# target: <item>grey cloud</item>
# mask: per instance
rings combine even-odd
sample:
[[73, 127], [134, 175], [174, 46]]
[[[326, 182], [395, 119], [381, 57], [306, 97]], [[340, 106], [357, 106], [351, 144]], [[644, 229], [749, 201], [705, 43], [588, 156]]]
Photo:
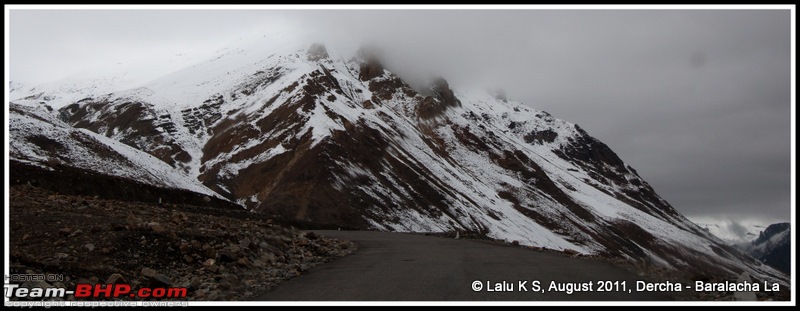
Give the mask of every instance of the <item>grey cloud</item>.
[[59, 11], [11, 12], [11, 78], [62, 76], [98, 59], [126, 57], [159, 49], [215, 49], [240, 36], [270, 30], [323, 32], [330, 43], [342, 40], [373, 42], [384, 47], [387, 66], [411, 81], [420, 81], [431, 75], [443, 75], [454, 87], [503, 87], [510, 98], [549, 112], [555, 116], [576, 123], [607, 144], [640, 173], [667, 200], [686, 215], [736, 215], [788, 220], [790, 209], [790, 19], [789, 10], [643, 10], [627, 11], [605, 10], [461, 10], [308, 11], [230, 10], [222, 11], [121, 11], [113, 12]]
[[729, 223], [727, 229], [731, 232], [735, 234], [740, 238], [742, 239], [746, 239], [747, 237], [748, 229], [744, 226], [735, 221], [730, 223]]

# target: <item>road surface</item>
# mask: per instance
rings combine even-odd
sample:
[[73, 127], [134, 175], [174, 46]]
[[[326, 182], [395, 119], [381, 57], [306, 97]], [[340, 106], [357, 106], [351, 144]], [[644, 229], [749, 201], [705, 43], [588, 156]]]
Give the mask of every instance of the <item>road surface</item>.
[[[527, 301], [596, 301], [619, 300], [639, 301], [669, 300], [659, 293], [636, 292], [636, 280], [640, 279], [635, 274], [605, 263], [495, 244], [490, 242], [398, 233], [357, 231], [314, 231], [321, 235], [354, 241], [360, 246], [355, 254], [313, 268], [309, 272], [284, 283], [255, 299], [265, 301], [496, 301], [518, 300]], [[567, 293], [547, 290], [552, 280], [561, 283], [592, 283], [592, 291]], [[627, 289], [609, 292], [598, 292], [598, 281], [626, 281]], [[547, 292], [533, 291], [535, 279], [540, 282], [540, 287]], [[505, 291], [488, 291], [501, 289]]]

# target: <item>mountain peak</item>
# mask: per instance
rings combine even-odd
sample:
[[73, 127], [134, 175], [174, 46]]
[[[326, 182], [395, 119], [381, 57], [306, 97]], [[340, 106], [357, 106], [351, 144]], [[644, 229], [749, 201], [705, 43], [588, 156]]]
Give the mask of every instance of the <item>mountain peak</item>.
[[362, 60], [359, 70], [359, 79], [363, 81], [367, 81], [384, 74], [384, 68], [380, 60], [381, 53], [379, 49], [371, 46], [365, 46], [360, 48], [357, 52], [358, 57]]
[[417, 115], [424, 119], [428, 119], [440, 115], [448, 108], [461, 106], [461, 102], [456, 97], [453, 91], [446, 80], [441, 77], [435, 77], [429, 84], [427, 92], [429, 95], [422, 100], [416, 108]]
[[770, 225], [764, 230], [760, 232], [759, 237], [752, 241], [747, 245], [743, 245], [742, 248], [755, 258], [766, 264], [775, 268], [788, 274], [791, 269], [791, 228], [790, 223], [776, 223]]
[[323, 44], [319, 43], [314, 43], [308, 48], [307, 53], [307, 60], [312, 61], [319, 61], [319, 60], [328, 58], [329, 56], [326, 48]]
[[768, 240], [777, 234], [785, 231], [790, 229], [790, 223], [787, 222], [783, 223], [777, 223], [769, 225], [766, 229], [760, 232], [758, 238], [751, 243], [755, 244], [760, 244]]
[[[67, 122], [62, 125], [88, 130], [144, 152], [186, 173], [209, 189], [252, 210], [289, 221], [336, 227], [396, 231], [467, 232], [526, 245], [636, 260], [651, 260], [667, 267], [700, 273], [737, 274], [744, 269], [763, 278], [782, 278], [775, 271], [753, 265], [679, 214], [608, 147], [575, 125], [493, 94], [455, 91], [443, 77], [433, 79], [426, 90], [418, 92], [382, 66], [379, 49], [362, 46], [353, 62], [320, 44], [284, 46], [266, 39], [248, 45], [224, 49], [215, 57], [163, 76], [140, 87], [100, 94], [84, 89], [73, 95], [53, 94], [65, 102], [53, 112]], [[29, 161], [47, 162], [35, 148], [30, 148]]]

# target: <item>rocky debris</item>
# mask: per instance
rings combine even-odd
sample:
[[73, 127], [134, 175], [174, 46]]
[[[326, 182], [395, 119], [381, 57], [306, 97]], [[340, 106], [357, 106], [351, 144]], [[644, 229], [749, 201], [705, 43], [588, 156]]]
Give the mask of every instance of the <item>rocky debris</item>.
[[110, 284], [123, 284], [127, 283], [126, 279], [120, 274], [119, 273], [115, 273], [111, 275], [108, 278], [105, 283]]
[[149, 280], [149, 286], [152, 287], [167, 287], [171, 286], [172, 283], [169, 277], [168, 277], [163, 274], [157, 274], [153, 276], [148, 278]]
[[245, 238], [241, 240], [240, 240], [237, 247], [243, 250], [253, 250], [257, 247], [249, 238]]
[[242, 300], [262, 293], [288, 279], [305, 273], [314, 266], [351, 253], [356, 249], [355, 243], [326, 238], [311, 232], [302, 232], [284, 227], [261, 215], [192, 205], [141, 203], [102, 199], [91, 196], [62, 195], [31, 186], [22, 185], [11, 187], [10, 213], [12, 238], [10, 243], [11, 273], [37, 273], [62, 274], [66, 278], [60, 285], [72, 290], [77, 283], [100, 283], [129, 284], [135, 289], [146, 286], [161, 287], [165, 286], [188, 287], [188, 300]]
[[576, 257], [581, 255], [580, 253], [572, 249], [566, 248], [565, 248], [561, 251], [566, 255], [572, 257]]
[[141, 274], [146, 277], [154, 277], [157, 273], [155, 270], [148, 268], [147, 269], [146, 267], [141, 270]]
[[319, 236], [313, 232], [308, 232], [304, 234], [304, 236], [306, 239], [313, 240], [317, 239]]
[[162, 233], [166, 232], [166, 228], [157, 222], [151, 222], [146, 225], [150, 230], [156, 233]]

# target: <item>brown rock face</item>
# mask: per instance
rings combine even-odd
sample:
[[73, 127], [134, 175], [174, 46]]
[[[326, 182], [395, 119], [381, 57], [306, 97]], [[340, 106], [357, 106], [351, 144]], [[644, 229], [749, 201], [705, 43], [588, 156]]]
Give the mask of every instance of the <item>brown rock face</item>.
[[118, 100], [113, 101], [95, 100], [88, 98], [67, 106], [59, 110], [62, 119], [74, 127], [83, 128], [108, 137], [116, 137], [119, 141], [137, 149], [144, 151], [177, 168], [183, 168], [184, 164], [192, 160], [191, 156], [174, 139], [172, 135], [176, 133], [176, 127], [169, 114], [160, 115], [148, 104], [134, 101]]
[[430, 91], [431, 95], [426, 97], [416, 106], [416, 112], [419, 117], [425, 119], [434, 117], [440, 115], [449, 107], [457, 107], [461, 106], [461, 102], [455, 97], [454, 92], [450, 89], [449, 85], [445, 79], [439, 77], [434, 79], [430, 85]]
[[346, 169], [337, 164], [343, 161], [352, 161], [357, 165], [375, 169], [379, 169], [380, 162], [385, 152], [386, 143], [377, 131], [354, 124], [352, 132], [337, 132], [331, 141], [324, 141], [310, 149], [281, 157], [276, 157], [264, 164], [270, 167], [280, 167], [284, 168], [269, 185], [262, 204], [255, 208], [255, 211], [274, 215], [289, 222], [308, 223], [315, 223], [321, 226], [349, 228], [364, 228], [369, 225], [361, 215], [365, 212], [362, 203], [372, 205], [383, 204], [354, 187], [345, 185], [346, 189], [338, 189], [333, 181], [339, 176], [347, 174]]
[[379, 59], [379, 52], [375, 49], [365, 47], [360, 49], [358, 53], [359, 55], [364, 61], [360, 66], [359, 71], [359, 79], [362, 81], [367, 81], [384, 74], [384, 69]]
[[448, 106], [460, 106], [460, 102], [455, 96], [453, 92], [450, 88], [448, 82], [444, 78], [438, 77], [431, 82], [431, 89], [433, 92], [435, 97], [446, 104]]
[[360, 69], [359, 78], [363, 81], [367, 81], [379, 76], [382, 75], [384, 70], [381, 64], [376, 60], [368, 60], [361, 65]]

